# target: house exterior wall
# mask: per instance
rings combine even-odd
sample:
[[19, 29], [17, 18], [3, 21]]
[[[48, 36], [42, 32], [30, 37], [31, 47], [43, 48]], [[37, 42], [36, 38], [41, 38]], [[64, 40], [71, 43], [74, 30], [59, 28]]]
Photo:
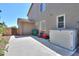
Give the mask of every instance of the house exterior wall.
[[21, 29], [22, 26], [19, 22], [18, 24], [18, 30], [19, 28], [18, 34], [21, 35], [22, 35], [22, 27]]
[[23, 24], [22, 33], [25, 34], [31, 34], [32, 32], [33, 27], [34, 29], [34, 24], [26, 23]]
[[[48, 33], [48, 30], [53, 29], [57, 29], [57, 16], [60, 15], [65, 14], [65, 29], [78, 29], [79, 27], [79, 3], [49, 3], [51, 4], [47, 3], [46, 4], [46, 10], [44, 12], [40, 12], [40, 3], [34, 3], [28, 15], [29, 19], [31, 19], [31, 20], [36, 22], [37, 23], [42, 20], [46, 20], [46, 28]], [[39, 25], [36, 26], [39, 27]]]
[[35, 28], [35, 24], [33, 23], [25, 22], [22, 22], [18, 23], [19, 34], [21, 35], [25, 35], [30, 34], [32, 33], [32, 29]]

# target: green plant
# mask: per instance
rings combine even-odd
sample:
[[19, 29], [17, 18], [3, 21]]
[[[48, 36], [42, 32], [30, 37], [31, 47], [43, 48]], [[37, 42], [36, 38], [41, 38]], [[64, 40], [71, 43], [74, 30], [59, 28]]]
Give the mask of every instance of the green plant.
[[2, 39], [0, 39], [0, 45], [6, 45], [8, 42], [6, 40]]
[[4, 30], [4, 28], [6, 28], [7, 27], [5, 23], [5, 22], [1, 23], [0, 24], [0, 34], [3, 34]]
[[3, 28], [1, 24], [0, 26], [0, 34], [4, 33], [3, 32]]
[[0, 56], [4, 56], [4, 49], [1, 49], [0, 47]]
[[[5, 46], [8, 42], [6, 40], [2, 39], [0, 39], [0, 46]], [[2, 47], [0, 49], [0, 56], [3, 56], [4, 54], [5, 49]]]

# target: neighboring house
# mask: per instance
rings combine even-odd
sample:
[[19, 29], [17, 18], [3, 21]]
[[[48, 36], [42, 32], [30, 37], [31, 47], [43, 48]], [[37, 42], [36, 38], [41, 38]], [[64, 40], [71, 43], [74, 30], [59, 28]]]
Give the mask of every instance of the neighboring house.
[[30, 21], [34, 21], [36, 23], [37, 27], [39, 30], [43, 30], [47, 32], [48, 34], [49, 30], [54, 29], [79, 29], [79, 3], [33, 3], [31, 6], [29, 11], [28, 14], [27, 14], [30, 20]]
[[32, 33], [32, 29], [36, 28], [35, 23], [30, 21], [26, 19], [20, 18], [18, 18], [17, 21], [18, 28], [14, 27], [5, 27], [3, 30], [3, 35], [24, 35], [31, 34]]
[[19, 31], [18, 30], [19, 33], [18, 34], [22, 35], [31, 34], [32, 33], [32, 29], [35, 28], [35, 23], [34, 22], [30, 22], [30, 21], [26, 19], [18, 18], [17, 22]]

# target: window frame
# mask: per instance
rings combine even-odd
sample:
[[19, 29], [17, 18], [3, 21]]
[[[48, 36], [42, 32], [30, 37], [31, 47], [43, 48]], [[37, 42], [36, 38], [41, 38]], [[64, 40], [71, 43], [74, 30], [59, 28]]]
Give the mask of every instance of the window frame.
[[[59, 15], [55, 18], [57, 18], [57, 24], [56, 22], [57, 28], [58, 29], [65, 29], [65, 14], [60, 14], [62, 15]], [[64, 27], [62, 28], [60, 28], [58, 27], [59, 23], [59, 19], [58, 18], [63, 16], [64, 17], [64, 21], [63, 19], [64, 25], [63, 23]]]

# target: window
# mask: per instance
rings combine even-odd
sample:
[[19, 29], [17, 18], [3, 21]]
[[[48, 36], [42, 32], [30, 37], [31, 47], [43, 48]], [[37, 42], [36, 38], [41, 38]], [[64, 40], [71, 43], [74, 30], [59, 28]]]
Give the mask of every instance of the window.
[[57, 28], [63, 29], [64, 27], [65, 29], [65, 15], [60, 15], [58, 16], [57, 17]]
[[43, 12], [44, 12], [46, 8], [46, 4], [45, 3], [41, 3], [40, 6], [40, 11]]

